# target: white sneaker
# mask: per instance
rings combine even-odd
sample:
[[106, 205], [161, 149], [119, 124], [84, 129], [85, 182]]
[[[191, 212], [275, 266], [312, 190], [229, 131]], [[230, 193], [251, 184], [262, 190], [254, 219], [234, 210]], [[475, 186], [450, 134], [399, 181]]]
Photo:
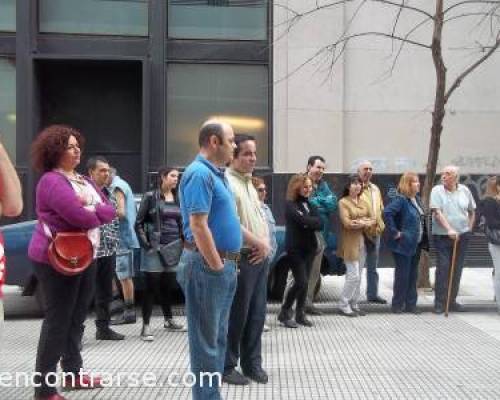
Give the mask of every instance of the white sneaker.
[[338, 308], [340, 312], [340, 314], [345, 316], [352, 317], [356, 317], [357, 315], [358, 314], [354, 312], [351, 307], [348, 303], [340, 303]]
[[183, 324], [177, 322], [173, 319], [166, 319], [164, 323], [164, 328], [168, 330], [173, 331], [183, 332], [187, 331], [187, 330]]
[[143, 325], [141, 333], [141, 339], [144, 341], [150, 342], [154, 340], [154, 337], [152, 333], [149, 325]]

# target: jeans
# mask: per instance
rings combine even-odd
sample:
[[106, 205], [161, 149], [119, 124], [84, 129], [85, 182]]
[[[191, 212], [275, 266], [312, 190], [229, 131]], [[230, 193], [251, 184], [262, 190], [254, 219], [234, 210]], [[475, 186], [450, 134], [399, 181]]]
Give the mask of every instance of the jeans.
[[54, 386], [45, 384], [45, 378], [47, 374], [56, 372], [58, 362], [61, 361], [61, 367], [64, 372], [71, 373], [78, 373], [82, 367], [83, 362], [79, 348], [82, 333], [82, 329], [91, 300], [94, 294], [96, 277], [95, 272], [95, 263], [80, 274], [73, 276], [66, 276], [56, 272], [50, 265], [34, 262], [34, 271], [43, 294], [45, 301], [44, 306], [45, 316], [41, 329], [36, 360], [36, 371], [42, 375], [37, 378], [35, 383], [41, 383], [40, 387], [35, 388], [35, 395], [40, 397], [54, 394], [58, 392]]
[[308, 282], [307, 296], [306, 301], [306, 306], [312, 306], [315, 291], [317, 282], [320, 277], [321, 267], [323, 256], [324, 251], [326, 247], [326, 243], [321, 232], [317, 231], [316, 234], [318, 245], [314, 259], [312, 263], [312, 266]]
[[366, 294], [368, 300], [375, 300], [378, 296], [378, 292], [379, 276], [377, 271], [379, 260], [380, 240], [380, 236], [375, 237], [375, 247], [371, 249], [366, 251], [366, 261], [365, 259], [367, 274], [367, 290]]
[[349, 305], [356, 307], [359, 301], [360, 295], [361, 278], [363, 265], [366, 257], [366, 249], [363, 243], [361, 242], [359, 252], [359, 260], [345, 261], [346, 268], [345, 283], [340, 298], [340, 303], [341, 307], [345, 307]]
[[304, 313], [305, 304], [307, 295], [308, 281], [311, 270], [312, 264], [315, 254], [315, 252], [303, 253], [288, 251], [288, 257], [294, 280], [293, 284], [287, 292], [282, 307], [283, 311], [290, 311], [296, 299], [296, 317], [301, 317]]
[[240, 271], [238, 275], [236, 293], [232, 304], [229, 321], [227, 346], [224, 369], [226, 374], [231, 372], [237, 365], [241, 354], [241, 367], [244, 372], [262, 369], [262, 334], [265, 321], [267, 296], [267, 279], [269, 264], [268, 259], [256, 266], [249, 263], [247, 256], [243, 255], [240, 264]]
[[494, 267], [494, 289], [496, 302], [498, 311], [500, 312], [500, 245], [497, 245], [489, 243], [488, 246], [491, 257], [493, 261]]
[[392, 309], [395, 310], [405, 310], [410, 311], [416, 309], [417, 299], [417, 289], [418, 267], [421, 252], [421, 248], [419, 245], [416, 252], [413, 256], [409, 256], [393, 252], [393, 255], [396, 266], [395, 267], [395, 272], [393, 288]]
[[[448, 282], [450, 267], [452, 260], [454, 241], [447, 236], [441, 235], [433, 235], [434, 245], [437, 252], [437, 259], [435, 283], [435, 307], [444, 308], [448, 294]], [[457, 246], [456, 262], [453, 279], [453, 284], [451, 292], [450, 305], [455, 303], [459, 288], [462, 272], [464, 262], [470, 234], [470, 232], [460, 234]]]
[[110, 304], [113, 299], [112, 284], [116, 263], [116, 254], [109, 256], [101, 257], [96, 259], [96, 274], [95, 297], [95, 308], [96, 318], [95, 323], [97, 329], [104, 329], [109, 328], [110, 314]]
[[[192, 389], [193, 400], [220, 400], [221, 396], [219, 391], [220, 379], [223, 373], [227, 339], [229, 314], [236, 288], [237, 273], [235, 261], [224, 260], [224, 267], [222, 271], [213, 271], [205, 263], [203, 258], [199, 252], [184, 249], [177, 269], [177, 280], [184, 293], [187, 321], [191, 371], [195, 376], [196, 382]], [[210, 376], [200, 375], [207, 372]]]

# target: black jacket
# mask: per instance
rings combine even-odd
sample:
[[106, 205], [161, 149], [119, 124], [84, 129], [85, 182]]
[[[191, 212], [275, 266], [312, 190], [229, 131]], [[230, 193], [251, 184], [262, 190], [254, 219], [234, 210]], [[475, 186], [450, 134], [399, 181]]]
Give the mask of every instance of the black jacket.
[[285, 246], [288, 252], [295, 252], [297, 251], [305, 253], [314, 252], [317, 247], [317, 240], [314, 232], [320, 230], [324, 227], [316, 208], [305, 198], [300, 196], [296, 201], [287, 201], [285, 212], [286, 225]]
[[[153, 245], [151, 242], [153, 232], [157, 232], [158, 237], [160, 234], [160, 230], [157, 221], [157, 201], [159, 198], [159, 194], [157, 190], [154, 191], [146, 192], [143, 197], [138, 211], [134, 228], [141, 247], [147, 250], [151, 249]], [[179, 229], [182, 237], [182, 224], [179, 224]]]
[[480, 204], [480, 209], [481, 215], [485, 217], [485, 221], [488, 228], [493, 229], [500, 229], [500, 202], [494, 198], [490, 197], [486, 197]]

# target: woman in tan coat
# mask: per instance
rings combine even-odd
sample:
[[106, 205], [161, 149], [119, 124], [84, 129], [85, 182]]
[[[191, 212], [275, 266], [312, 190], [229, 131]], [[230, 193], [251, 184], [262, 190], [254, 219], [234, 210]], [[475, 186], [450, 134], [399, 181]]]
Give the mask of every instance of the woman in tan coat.
[[337, 251], [337, 255], [343, 258], [346, 266], [346, 274], [344, 287], [340, 299], [339, 310], [342, 315], [353, 317], [365, 315], [360, 309], [358, 303], [360, 293], [361, 273], [366, 255], [364, 231], [368, 231], [376, 222], [372, 214], [370, 206], [360, 198], [362, 183], [357, 175], [351, 175], [344, 189], [341, 200], [339, 202], [339, 210], [341, 225], [340, 243]]

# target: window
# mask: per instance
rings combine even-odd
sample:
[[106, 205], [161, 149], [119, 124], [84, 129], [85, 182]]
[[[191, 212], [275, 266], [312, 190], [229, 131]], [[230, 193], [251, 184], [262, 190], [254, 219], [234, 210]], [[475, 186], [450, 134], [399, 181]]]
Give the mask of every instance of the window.
[[148, 0], [39, 0], [39, 19], [41, 32], [115, 35], [148, 36]]
[[167, 164], [172, 165], [184, 165], [189, 163], [198, 151], [198, 134], [201, 124], [210, 117], [218, 117], [227, 121], [232, 125], [235, 133], [247, 133], [256, 136], [258, 148], [258, 156], [257, 165], [262, 166], [269, 166], [268, 139], [268, 101], [269, 95], [267, 66], [203, 64], [169, 64], [167, 72]]
[[267, 40], [267, 0], [170, 0], [168, 14], [169, 37], [191, 39], [222, 39], [245, 40]]
[[0, 58], [0, 126], [1, 140], [13, 162], [15, 164], [16, 156], [16, 77], [15, 60], [4, 58]]
[[16, 30], [16, 0], [0, 0], [0, 31], [6, 32], [9, 31], [11, 32]]

